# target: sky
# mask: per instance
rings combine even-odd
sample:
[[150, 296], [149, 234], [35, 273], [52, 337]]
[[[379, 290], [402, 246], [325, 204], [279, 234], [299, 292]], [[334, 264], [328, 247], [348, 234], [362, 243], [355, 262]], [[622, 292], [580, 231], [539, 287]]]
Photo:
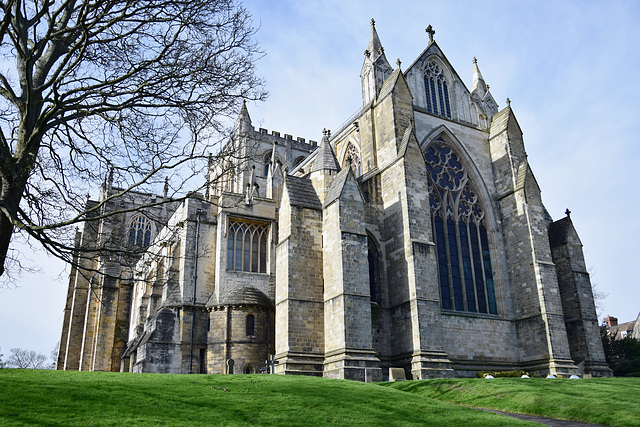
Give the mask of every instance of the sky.
[[[361, 0], [291, 1], [251, 0], [243, 2], [259, 28], [256, 37], [266, 55], [257, 62], [257, 73], [265, 79], [269, 102], [247, 104], [254, 125], [320, 142], [323, 128], [336, 129], [362, 106], [360, 74], [369, 37], [372, 17], [391, 66], [399, 57], [405, 70], [429, 44], [425, 28], [431, 24], [436, 32], [434, 38], [469, 89], [472, 82], [474, 57], [501, 110], [508, 99], [523, 131], [529, 161], [542, 192], [543, 202], [554, 220], [562, 218], [567, 207], [583, 244], [587, 264], [598, 290], [605, 295], [600, 316], [613, 315], [621, 322], [635, 320], [640, 311], [640, 284], [632, 268], [639, 263], [640, 221], [635, 221], [635, 213], [640, 211], [640, 193], [636, 171], [640, 170], [640, 55], [637, 50], [640, 45], [640, 2], [634, 1], [448, 1], [399, 1]], [[28, 265], [40, 267], [40, 273], [24, 272], [0, 290], [0, 352], [7, 356], [10, 348], [19, 347], [49, 354], [59, 340], [67, 283], [65, 266], [43, 254], [24, 250]]]

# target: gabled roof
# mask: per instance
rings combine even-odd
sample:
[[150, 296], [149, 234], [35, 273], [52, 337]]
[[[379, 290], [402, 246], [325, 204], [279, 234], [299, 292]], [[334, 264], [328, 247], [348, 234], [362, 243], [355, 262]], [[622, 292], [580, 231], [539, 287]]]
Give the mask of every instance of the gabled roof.
[[501, 133], [509, 130], [511, 126], [516, 126], [519, 133], [522, 134], [522, 132], [518, 122], [511, 108], [509, 102], [507, 107], [495, 114], [492, 119], [490, 129], [490, 134], [489, 138], [496, 136]]
[[352, 172], [350, 167], [346, 167], [337, 174], [332, 183], [330, 188], [324, 201], [324, 206], [328, 205], [340, 197], [345, 184], [349, 176]]
[[568, 243], [569, 236], [573, 232], [575, 232], [571, 219], [567, 215], [567, 217], [561, 219], [550, 224], [548, 233], [549, 237], [550, 247], [552, 248], [563, 245]]
[[291, 176], [292, 175], [286, 175], [284, 181], [288, 196], [290, 205], [305, 208], [320, 210], [322, 205], [314, 188], [311, 182], [308, 178]]
[[464, 79], [461, 79], [459, 75], [455, 69], [451, 64], [437, 43], [434, 41], [429, 43], [427, 47], [413, 62], [404, 72], [405, 75], [413, 71], [412, 69], [417, 66], [425, 60], [427, 56], [434, 55], [438, 56], [445, 64], [454, 76], [455, 79], [459, 82], [470, 96], [471, 93], [464, 83]]
[[399, 66], [384, 82], [376, 99], [380, 100], [390, 94], [397, 85], [399, 80], [402, 79], [402, 81], [408, 90], [408, 85], [406, 80]]

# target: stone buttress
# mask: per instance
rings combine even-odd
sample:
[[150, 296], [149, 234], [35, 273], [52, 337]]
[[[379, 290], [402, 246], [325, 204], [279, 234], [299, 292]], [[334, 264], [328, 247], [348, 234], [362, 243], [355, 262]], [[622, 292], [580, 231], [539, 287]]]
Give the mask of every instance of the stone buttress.
[[493, 164], [498, 204], [503, 221], [503, 235], [511, 285], [522, 368], [540, 373], [572, 374], [577, 373], [577, 367], [571, 358], [555, 266], [552, 259], [547, 232], [548, 215], [541, 201], [540, 190], [528, 164], [521, 131], [511, 107], [508, 106], [493, 117], [489, 139]]

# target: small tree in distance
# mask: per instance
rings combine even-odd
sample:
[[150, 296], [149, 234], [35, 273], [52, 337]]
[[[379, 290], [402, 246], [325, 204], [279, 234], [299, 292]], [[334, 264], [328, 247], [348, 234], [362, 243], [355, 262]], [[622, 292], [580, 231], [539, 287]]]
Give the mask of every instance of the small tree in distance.
[[[10, 248], [15, 232], [22, 233], [54, 255], [71, 263], [74, 250], [73, 226], [121, 213], [102, 209], [104, 204], [131, 191], [155, 193], [168, 177], [169, 196], [176, 196], [187, 182], [189, 191], [198, 189], [191, 181], [195, 177], [203, 181], [201, 172], [210, 153], [219, 158], [236, 154], [220, 150], [226, 119], [236, 114], [242, 100], [262, 100], [266, 95], [261, 81], [254, 74], [254, 61], [261, 53], [253, 38], [255, 32], [249, 14], [233, 0], [9, 0], [0, 2], [0, 147], [0, 277], [5, 273], [7, 262], [19, 258]], [[120, 190], [101, 203], [87, 208], [87, 194], [100, 186], [110, 174]]]
[[47, 362], [47, 356], [37, 353], [32, 350], [24, 350], [20, 348], [13, 348], [9, 350], [11, 353], [6, 364], [8, 368], [29, 369], [50, 369], [46, 362]]

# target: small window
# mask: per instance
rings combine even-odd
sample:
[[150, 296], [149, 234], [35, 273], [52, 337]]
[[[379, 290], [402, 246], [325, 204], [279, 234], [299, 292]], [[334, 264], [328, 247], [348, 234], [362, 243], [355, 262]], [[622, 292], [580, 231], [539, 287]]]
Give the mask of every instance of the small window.
[[129, 245], [133, 246], [144, 247], [149, 246], [151, 238], [151, 221], [147, 218], [142, 215], [138, 215], [132, 219], [129, 228]]
[[252, 314], [248, 314], [246, 318], [246, 335], [249, 336], [254, 336], [255, 334], [255, 318]]
[[358, 148], [352, 143], [349, 144], [345, 153], [342, 166], [345, 167], [350, 162], [353, 171], [355, 176], [358, 177], [361, 175], [361, 161]]
[[266, 154], [264, 157], [264, 167], [263, 169], [264, 173], [264, 177], [267, 177], [271, 163], [272, 159], [271, 158], [271, 154]]

